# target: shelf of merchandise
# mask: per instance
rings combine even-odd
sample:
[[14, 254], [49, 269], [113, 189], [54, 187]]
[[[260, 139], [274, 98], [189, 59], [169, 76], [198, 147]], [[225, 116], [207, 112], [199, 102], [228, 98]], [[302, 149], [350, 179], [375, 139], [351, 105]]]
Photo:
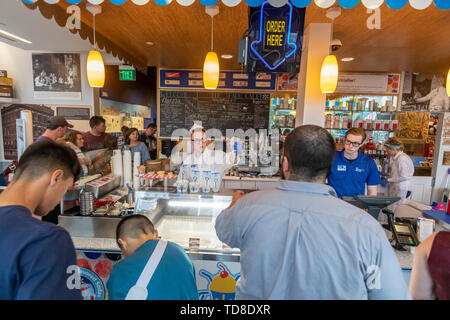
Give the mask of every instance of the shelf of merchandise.
[[[282, 133], [286, 128], [291, 130], [295, 128], [292, 126], [288, 126], [284, 125], [280, 127], [277, 124], [276, 118], [279, 116], [294, 116], [295, 118], [296, 112], [296, 108], [297, 98], [293, 97], [285, 95], [285, 96], [280, 98], [278, 97], [272, 97], [270, 105], [269, 118], [269, 132], [271, 135], [271, 130], [276, 128], [281, 130]], [[279, 106], [283, 106], [284, 100], [290, 101], [285, 106], [288, 108]]]
[[10, 98], [0, 97], [0, 104], [13, 104], [18, 102], [19, 100], [20, 99], [14, 98]]
[[403, 113], [400, 111], [382, 111], [364, 110], [347, 110], [329, 109], [325, 109], [325, 112], [328, 113], [328, 112], [335, 113], [347, 113], [351, 114], [358, 113], [369, 113], [386, 114], [393, 115]]
[[[400, 130], [377, 130], [373, 129], [369, 130], [363, 129], [367, 132], [374, 132], [372, 131], [381, 132], [387, 132], [394, 133], [392, 132], [397, 132]], [[348, 130], [348, 128], [326, 128], [324, 129], [331, 130]]]
[[[343, 94], [327, 95], [327, 99], [325, 111], [325, 115], [332, 115], [332, 126], [334, 122], [334, 116], [340, 116], [340, 121], [339, 125], [342, 126], [343, 122], [342, 116], [347, 116], [349, 125], [354, 125], [355, 120], [395, 120], [397, 114], [401, 113], [401, 111], [397, 111], [398, 101], [398, 96], [394, 95], [375, 95], [354, 93], [356, 94]], [[365, 130], [369, 136], [373, 136], [374, 142], [384, 141], [393, 136], [398, 130], [373, 130]], [[342, 128], [327, 128], [336, 140], [342, 137], [348, 129]], [[386, 101], [391, 101], [393, 110], [381, 110], [381, 108], [388, 108]], [[376, 110], [368, 110], [363, 108], [369, 108], [369, 105]], [[365, 110], [358, 110], [355, 108], [361, 108]], [[375, 103], [370, 103], [371, 100]], [[360, 104], [362, 100], [364, 103]]]

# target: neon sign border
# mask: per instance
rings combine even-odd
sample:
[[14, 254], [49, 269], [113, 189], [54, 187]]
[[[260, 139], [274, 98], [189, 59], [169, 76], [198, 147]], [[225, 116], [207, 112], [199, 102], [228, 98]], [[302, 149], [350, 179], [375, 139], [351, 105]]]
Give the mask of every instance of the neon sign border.
[[268, 64], [261, 55], [257, 52], [255, 48], [253, 47], [255, 43], [258, 44], [262, 42], [262, 35], [263, 15], [263, 11], [264, 7], [268, 2], [268, 0], [265, 0], [261, 6], [260, 21], [260, 31], [259, 36], [260, 34], [259, 40], [255, 41], [252, 42], [250, 46], [251, 49], [264, 64], [272, 71], [279, 67], [288, 58], [297, 50], [297, 46], [295, 43], [291, 43], [289, 40], [291, 32], [292, 14], [292, 6], [288, 0], [287, 4], [290, 6], [289, 22], [287, 42], [288, 45], [292, 45], [294, 46], [294, 50], [284, 57], [276, 66], [272, 67], [268, 65]]

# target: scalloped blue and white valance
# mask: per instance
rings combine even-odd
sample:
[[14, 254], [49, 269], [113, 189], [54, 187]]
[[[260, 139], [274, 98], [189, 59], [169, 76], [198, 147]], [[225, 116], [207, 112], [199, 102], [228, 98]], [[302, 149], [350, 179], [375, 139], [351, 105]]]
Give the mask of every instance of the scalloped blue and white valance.
[[[410, 6], [418, 10], [422, 10], [427, 8], [433, 3], [438, 8], [444, 10], [450, 9], [450, 0], [289, 0], [295, 7], [305, 7], [314, 2], [319, 8], [328, 8], [338, 3], [342, 8], [352, 8], [358, 4], [361, 1], [364, 6], [370, 9], [374, 9], [380, 7], [384, 1], [387, 6], [393, 9], [400, 9], [409, 3]], [[108, 1], [116, 5], [121, 5], [128, 1], [130, 1], [137, 5], [144, 5], [152, 1], [160, 5], [166, 5], [170, 3], [174, 0], [65, 0], [67, 3], [74, 4], [78, 4], [85, 1], [95, 4], [100, 4], [106, 1]], [[211, 6], [220, 1], [225, 5], [231, 7], [238, 5], [243, 0], [199, 0], [204, 6]], [[50, 4], [54, 4], [64, 0], [21, 0], [24, 2], [30, 4], [35, 3], [38, 1], [44, 1]], [[270, 4], [275, 7], [280, 7], [286, 4], [287, 0], [269, 0]], [[244, 0], [249, 6], [256, 7], [261, 5], [264, 0]], [[186, 6], [192, 5], [197, 0], [175, 0], [179, 5]]]

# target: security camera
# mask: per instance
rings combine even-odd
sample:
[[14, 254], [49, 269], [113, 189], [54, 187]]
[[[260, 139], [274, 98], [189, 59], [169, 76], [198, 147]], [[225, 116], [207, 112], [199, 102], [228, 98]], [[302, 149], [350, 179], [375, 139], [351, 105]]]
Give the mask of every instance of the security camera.
[[333, 39], [331, 42], [331, 49], [333, 52], [339, 50], [342, 46], [342, 42], [338, 39]]

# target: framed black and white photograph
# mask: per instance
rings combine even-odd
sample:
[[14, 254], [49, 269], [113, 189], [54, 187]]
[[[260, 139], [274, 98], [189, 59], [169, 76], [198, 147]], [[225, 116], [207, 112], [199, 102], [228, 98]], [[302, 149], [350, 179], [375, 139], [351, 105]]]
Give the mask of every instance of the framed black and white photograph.
[[427, 111], [436, 113], [450, 111], [450, 101], [447, 95], [443, 75], [425, 75], [417, 73], [405, 72], [404, 75], [404, 79], [403, 90], [401, 100], [401, 111]]
[[80, 53], [63, 53], [59, 54], [55, 53], [40, 53], [38, 54], [32, 54], [33, 79], [34, 95], [34, 99], [62, 99], [81, 100], [81, 84], [80, 61]]

